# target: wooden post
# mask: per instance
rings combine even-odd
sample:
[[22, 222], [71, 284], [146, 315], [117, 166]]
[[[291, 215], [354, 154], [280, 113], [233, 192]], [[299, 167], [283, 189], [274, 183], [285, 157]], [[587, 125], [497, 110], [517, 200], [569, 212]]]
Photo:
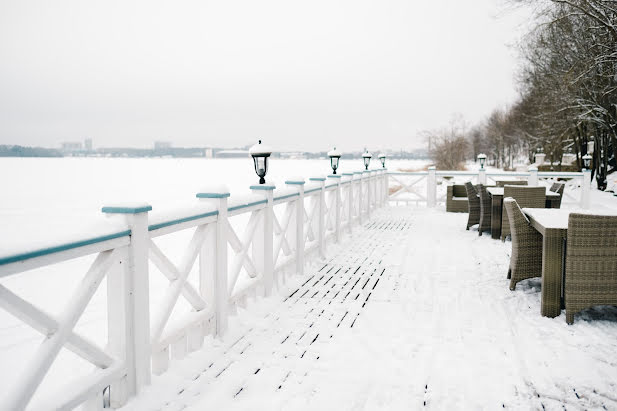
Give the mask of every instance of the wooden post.
[[297, 187], [299, 196], [296, 202], [296, 208], [295, 212], [296, 216], [295, 233], [295, 247], [296, 273], [300, 275], [304, 274], [304, 250], [305, 248], [304, 239], [304, 187], [305, 181], [300, 179], [286, 181], [285, 184], [292, 185]]
[[436, 203], [436, 169], [433, 165], [428, 168], [427, 185], [427, 207], [435, 207]]
[[358, 172], [354, 172], [354, 175], [358, 177], [357, 203], [358, 205], [358, 223], [360, 226], [363, 222], [363, 173], [364, 172], [360, 171]]
[[383, 202], [384, 206], [388, 205], [389, 189], [389, 175], [387, 169], [384, 169], [384, 173], [383, 180], [384, 178], [383, 197]]
[[[227, 251], [228, 199], [230, 194], [225, 186], [217, 190], [204, 190], [196, 195], [201, 201], [213, 204], [218, 212], [217, 219], [214, 229], [210, 231], [208, 236], [201, 246], [199, 258], [200, 264], [200, 293], [205, 300], [214, 306], [215, 316], [214, 332], [218, 336], [223, 336], [228, 327], [228, 276], [227, 271], [228, 260]], [[202, 330], [206, 328], [204, 323]]]
[[329, 175], [328, 178], [334, 180], [336, 184], [335, 195], [335, 199], [333, 203], [335, 214], [334, 212], [335, 220], [335, 238], [337, 243], [340, 243], [341, 239], [341, 179], [342, 175]]
[[529, 168], [529, 173], [530, 173], [528, 182], [529, 186], [538, 186], [538, 168], [534, 166]]
[[581, 191], [580, 206], [584, 209], [590, 209], [590, 192], [591, 174], [591, 170], [587, 169], [583, 169], [583, 173], [581, 185]]
[[309, 180], [318, 182], [320, 185], [320, 189], [318, 197], [319, 202], [317, 211], [318, 213], [318, 244], [319, 254], [321, 258], [325, 258], [325, 181], [326, 179], [322, 177], [314, 177]]
[[108, 276], [108, 349], [114, 354], [124, 359], [127, 369], [126, 378], [117, 384], [112, 384], [110, 393], [112, 405], [119, 406], [125, 403], [128, 397], [138, 394], [144, 386], [150, 385], [151, 379], [151, 353], [149, 299], [149, 248], [150, 238], [148, 230], [148, 212], [153, 208], [145, 203], [131, 206], [107, 206], [102, 208], [102, 212], [111, 215], [125, 216], [131, 232], [131, 242], [127, 248], [124, 270], [113, 270]]
[[348, 213], [347, 230], [350, 235], [353, 230], [353, 224], [354, 220], [353, 213], [353, 200], [354, 202], [353, 190], [354, 182], [353, 177], [353, 173], [343, 173], [343, 177], [344, 176], [349, 179], [348, 183], [347, 200]]
[[253, 193], [261, 195], [265, 197], [267, 201], [266, 206], [263, 211], [263, 220], [261, 230], [256, 230], [253, 242], [253, 247], [254, 261], [261, 267], [263, 278], [264, 294], [266, 297], [272, 294], [274, 281], [273, 242], [273, 191], [276, 187], [273, 185], [255, 185], [250, 187]]
[[366, 188], [365, 193], [366, 210], [367, 216], [367, 220], [370, 219], [371, 211], [371, 175], [370, 177], [371, 172], [367, 170], [366, 169], [363, 173], [362, 177], [365, 181]]
[[482, 168], [481, 168], [478, 173], [478, 182], [481, 184], [486, 185], [486, 169]]

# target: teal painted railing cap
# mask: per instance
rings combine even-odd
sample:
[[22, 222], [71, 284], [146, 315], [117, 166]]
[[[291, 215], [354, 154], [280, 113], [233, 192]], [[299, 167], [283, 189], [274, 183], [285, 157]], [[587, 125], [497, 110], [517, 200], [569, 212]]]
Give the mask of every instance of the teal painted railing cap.
[[253, 185], [249, 187], [252, 190], [274, 190], [276, 187], [273, 185]]
[[104, 206], [101, 211], [104, 213], [115, 214], [135, 214], [140, 213], [147, 212], [152, 210], [152, 206], [148, 205], [142, 205], [140, 206]]
[[323, 177], [312, 177], [308, 179], [311, 181], [324, 181], [327, 179]]
[[225, 198], [230, 197], [230, 193], [197, 193], [196, 196], [198, 198]]
[[305, 183], [305, 181], [301, 180], [289, 180], [284, 182], [286, 183], [284, 184], [295, 185], [304, 185]]
[[342, 173], [342, 175], [347, 176], [353, 176], [354, 173]]
[[8, 256], [0, 258], [0, 265], [8, 264], [33, 258], [48, 255], [81, 247], [131, 235], [131, 230], [127, 230], [116, 233], [100, 236], [63, 244], [40, 249], [34, 251]]
[[356, 174], [361, 174], [364, 172], [360, 171], [356, 171], [352, 173], [358, 175]]
[[340, 178], [343, 176], [339, 175], [328, 175], [328, 178]]

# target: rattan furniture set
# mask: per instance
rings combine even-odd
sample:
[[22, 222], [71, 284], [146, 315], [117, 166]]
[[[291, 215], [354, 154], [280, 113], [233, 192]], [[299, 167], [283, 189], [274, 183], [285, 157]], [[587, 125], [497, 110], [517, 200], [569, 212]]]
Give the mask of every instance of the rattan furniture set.
[[493, 238], [505, 239], [510, 234], [512, 242], [512, 251], [507, 277], [510, 281], [509, 288], [514, 291], [517, 283], [528, 278], [541, 277], [542, 284], [541, 297], [541, 316], [557, 317], [565, 307], [567, 324], [572, 324], [576, 313], [596, 305], [617, 305], [617, 215], [596, 215], [576, 213], [560, 209], [565, 183], [555, 183], [548, 189], [541, 187], [524, 187], [520, 184], [506, 184], [502, 187], [487, 187], [481, 184], [475, 186], [469, 182], [465, 184], [469, 214], [466, 229], [477, 224], [479, 235], [490, 230]]

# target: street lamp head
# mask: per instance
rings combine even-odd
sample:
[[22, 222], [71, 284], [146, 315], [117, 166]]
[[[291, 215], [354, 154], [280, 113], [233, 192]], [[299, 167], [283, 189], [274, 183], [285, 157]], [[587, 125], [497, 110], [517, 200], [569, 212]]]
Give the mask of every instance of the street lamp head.
[[341, 157], [342, 153], [334, 147], [333, 150], [332, 150], [328, 152], [328, 157], [329, 155], [331, 163], [331, 167], [333, 170], [333, 174], [336, 174], [336, 170], [338, 169], [340, 157]]
[[378, 157], [381, 162], [383, 168], [385, 168], [386, 155], [384, 153], [380, 153], [378, 156]]
[[582, 158], [584, 166], [585, 169], [589, 169], [591, 164], [592, 156], [587, 153]]
[[485, 154], [481, 153], [477, 156], [477, 158], [480, 163], [481, 169], [484, 169], [484, 165], [487, 157]]
[[254, 163], [255, 173], [260, 177], [259, 184], [265, 184], [265, 177], [267, 173], [268, 169], [268, 159], [273, 151], [267, 146], [262, 144], [261, 140], [259, 140], [258, 144], [253, 145], [249, 150], [249, 153], [253, 159]]
[[365, 151], [362, 155], [365, 168], [365, 170], [369, 170], [368, 169], [372, 155], [366, 148]]

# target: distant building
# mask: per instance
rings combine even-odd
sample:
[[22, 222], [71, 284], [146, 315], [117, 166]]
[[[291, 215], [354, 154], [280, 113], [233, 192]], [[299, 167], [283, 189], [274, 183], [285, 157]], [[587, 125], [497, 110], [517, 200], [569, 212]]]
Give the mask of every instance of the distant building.
[[306, 157], [305, 153], [301, 152], [281, 152], [280, 155], [281, 158], [292, 159], [305, 159]]
[[213, 158], [213, 149], [211, 148], [206, 148], [204, 154], [206, 158]]
[[81, 151], [82, 149], [82, 143], [80, 142], [63, 142], [62, 144], [61, 142], [61, 147], [62, 151], [67, 152], [72, 152]]
[[93, 143], [91, 138], [87, 138], [89, 139], [85, 139], [84, 144], [85, 146], [85, 150], [90, 151], [94, 150], [93, 149]]
[[171, 148], [171, 143], [166, 141], [155, 141], [154, 145], [154, 149], [156, 150], [167, 149]]
[[249, 157], [249, 151], [247, 150], [224, 150], [217, 152], [216, 157], [219, 158], [245, 158]]

